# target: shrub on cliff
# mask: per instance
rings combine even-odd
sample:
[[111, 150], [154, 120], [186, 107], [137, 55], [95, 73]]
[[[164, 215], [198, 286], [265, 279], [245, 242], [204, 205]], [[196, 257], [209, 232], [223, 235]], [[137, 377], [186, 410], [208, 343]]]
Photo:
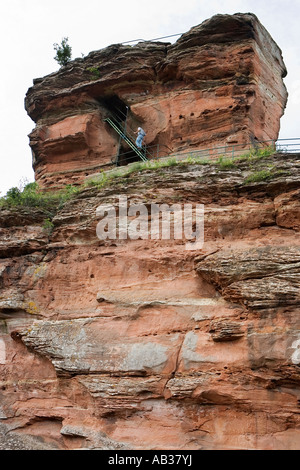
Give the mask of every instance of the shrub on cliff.
[[26, 185], [22, 191], [16, 187], [9, 189], [6, 195], [0, 199], [0, 207], [7, 209], [17, 207], [33, 207], [42, 209], [51, 216], [55, 214], [72, 195], [77, 192], [77, 188], [71, 185], [67, 185], [65, 189], [54, 192], [44, 192], [40, 190], [37, 183], [33, 182]]
[[70, 62], [72, 54], [72, 49], [71, 47], [68, 43], [68, 37], [64, 37], [66, 38], [63, 38], [60, 45], [56, 43], [53, 45], [56, 52], [54, 59], [58, 62], [60, 66], [64, 66], [68, 64], [68, 62]]

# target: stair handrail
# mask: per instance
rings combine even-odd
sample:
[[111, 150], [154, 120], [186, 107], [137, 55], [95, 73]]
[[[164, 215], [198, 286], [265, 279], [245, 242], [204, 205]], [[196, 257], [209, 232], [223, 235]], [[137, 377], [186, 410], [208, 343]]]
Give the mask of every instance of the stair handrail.
[[116, 131], [135, 152], [143, 161], [147, 161], [148, 159], [146, 155], [144, 155], [143, 150], [138, 148], [135, 144], [134, 140], [131, 139], [126, 133], [122, 127], [120, 127], [118, 121], [115, 120], [108, 117], [103, 120], [107, 122], [116, 130]]

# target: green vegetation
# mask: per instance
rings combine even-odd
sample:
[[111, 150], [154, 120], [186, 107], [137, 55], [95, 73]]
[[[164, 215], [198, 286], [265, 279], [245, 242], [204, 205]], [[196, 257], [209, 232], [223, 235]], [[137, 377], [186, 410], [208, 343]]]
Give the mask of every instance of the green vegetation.
[[53, 46], [56, 52], [54, 59], [58, 62], [60, 66], [64, 66], [68, 64], [68, 62], [70, 62], [72, 54], [72, 49], [70, 45], [68, 43], [68, 37], [64, 37], [62, 40], [60, 45], [56, 43]]
[[257, 171], [252, 174], [245, 179], [245, 183], [259, 182], [264, 181], [270, 179], [273, 175], [272, 171], [270, 170], [259, 170], [261, 171]]
[[92, 74], [92, 80], [96, 80], [100, 78], [100, 72], [98, 68], [96, 67], [90, 67], [86, 69], [86, 70]]
[[281, 169], [276, 170], [273, 164], [268, 165], [264, 162], [258, 165], [258, 161], [263, 159], [275, 153], [274, 147], [268, 147], [263, 149], [253, 150], [245, 154], [235, 158], [229, 158], [221, 155], [216, 161], [205, 158], [192, 155], [187, 156], [184, 160], [178, 160], [174, 157], [160, 160], [151, 160], [146, 162], [140, 161], [102, 173], [95, 180], [89, 180], [81, 186], [77, 186], [67, 185], [64, 189], [56, 191], [42, 191], [39, 187], [37, 183], [28, 183], [22, 191], [16, 187], [11, 188], [4, 197], [0, 198], [0, 208], [37, 208], [42, 210], [45, 215], [45, 219], [43, 227], [45, 231], [51, 233], [53, 226], [52, 219], [58, 210], [62, 208], [64, 204], [74, 196], [87, 188], [91, 187], [102, 188], [111, 184], [121, 184], [124, 178], [128, 178], [129, 175], [147, 171], [156, 171], [161, 169], [175, 166], [196, 165], [210, 165], [224, 169], [238, 167], [240, 163], [247, 163], [249, 169], [253, 171], [244, 181], [245, 184], [267, 180], [289, 172]]
[[189, 156], [185, 159], [181, 161], [177, 161], [177, 165], [184, 164], [197, 164], [202, 165], [213, 164], [217, 165], [221, 169], [231, 168], [235, 168], [240, 163], [244, 161], [246, 162], [253, 163], [270, 156], [276, 153], [276, 149], [272, 146], [261, 148], [254, 148], [250, 150], [244, 154], [237, 156], [231, 155], [233, 156], [220, 155], [217, 160], [206, 158], [201, 157]]
[[167, 160], [152, 160], [145, 162], [141, 161], [139, 162], [135, 162], [127, 166], [115, 170], [108, 173], [102, 173], [101, 176], [94, 180], [91, 180], [86, 183], [85, 182], [85, 186], [91, 186], [102, 187], [108, 184], [113, 180], [120, 177], [126, 177], [133, 173], [135, 173], [150, 170], [157, 170], [161, 168], [164, 168], [181, 164], [181, 162], [176, 160], [176, 158], [170, 158]]
[[174, 157], [170, 157], [169, 159], [156, 160], [152, 160], [145, 162], [141, 161], [133, 163], [127, 166], [106, 173], [102, 173], [102, 175], [96, 179], [88, 181], [84, 186], [95, 186], [101, 188], [109, 184], [117, 178], [122, 177], [127, 178], [130, 174], [150, 170], [156, 170], [173, 166], [180, 166], [192, 164], [199, 165], [216, 165], [221, 169], [237, 168], [238, 164], [244, 161], [249, 163], [251, 165], [259, 160], [272, 155], [275, 153], [274, 147], [267, 147], [262, 149], [254, 149], [244, 154], [237, 157], [226, 157], [223, 155], [218, 158], [218, 160], [209, 160], [208, 158], [198, 157], [191, 155], [182, 160], [178, 160]]
[[227, 158], [223, 156], [221, 156], [216, 162], [216, 163], [221, 169], [225, 169], [232, 168], [236, 167], [236, 165], [233, 159], [234, 158]]
[[192, 164], [205, 165], [212, 164], [212, 161], [206, 158], [200, 157], [188, 156], [187, 158], [178, 162], [178, 164], [183, 165], [188, 164]]
[[4, 197], [0, 198], [0, 208], [11, 208], [18, 207], [37, 208], [42, 209], [51, 219], [57, 210], [61, 208], [65, 202], [71, 198], [73, 194], [77, 193], [79, 189], [71, 185], [67, 185], [63, 190], [52, 192], [44, 192], [40, 190], [38, 184], [34, 182], [26, 185], [22, 191], [16, 187], [11, 188]]
[[269, 180], [277, 177], [281, 175], [287, 175], [291, 173], [289, 171], [281, 170], [275, 170], [277, 169], [273, 166], [270, 170], [264, 169], [255, 172], [248, 176], [245, 180], [245, 184], [249, 183], [258, 182]]
[[276, 148], [273, 146], [269, 146], [267, 147], [256, 149], [254, 148], [248, 152], [240, 156], [234, 158], [234, 161], [238, 163], [243, 161], [254, 162], [270, 156], [271, 156], [276, 153]]
[[44, 222], [43, 227], [42, 227], [45, 232], [49, 235], [51, 234], [54, 228], [54, 224], [53, 223], [50, 219], [51, 218], [46, 218]]
[[[246, 162], [251, 164], [256, 162], [267, 157], [271, 156], [276, 153], [276, 149], [272, 145], [267, 147], [259, 148], [254, 148], [250, 150], [244, 154], [237, 156], [233, 156], [229, 157], [222, 154], [214, 163], [222, 169], [232, 168], [236, 168], [239, 163]], [[212, 163], [212, 161], [209, 162]]]

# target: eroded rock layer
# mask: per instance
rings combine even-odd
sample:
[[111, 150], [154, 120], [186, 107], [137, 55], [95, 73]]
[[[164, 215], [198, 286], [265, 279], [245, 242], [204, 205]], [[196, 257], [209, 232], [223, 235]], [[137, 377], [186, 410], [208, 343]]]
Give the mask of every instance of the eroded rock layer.
[[[41, 211], [1, 210], [0, 283], [0, 448], [33, 449], [298, 449], [300, 440], [299, 395], [300, 373], [300, 322], [299, 315], [300, 257], [299, 220], [300, 170], [299, 155], [282, 154], [260, 160], [247, 160], [223, 169], [218, 165], [181, 165], [135, 173], [117, 180], [102, 189], [86, 188], [64, 206], [53, 219], [54, 228], [51, 234], [45, 230]], [[147, 204], [200, 203], [205, 205], [205, 241], [201, 250], [188, 251], [183, 240], [99, 240], [96, 235], [97, 218], [96, 209], [101, 204], [117, 204], [120, 195], [128, 197], [129, 202]]]
[[36, 179], [43, 187], [52, 187], [81, 182], [86, 176], [110, 166], [119, 153], [126, 153], [123, 164], [130, 155], [123, 141], [120, 148], [119, 135], [103, 120], [108, 116], [128, 113], [127, 128], [135, 129], [140, 124], [147, 132], [146, 143], [154, 157], [195, 150], [231, 145], [236, 147], [261, 141], [273, 141], [278, 138], [279, 122], [286, 104], [287, 94], [282, 78], [287, 74], [280, 50], [269, 34], [254, 14], [217, 15], [182, 35], [176, 43], [142, 42], [134, 46], [117, 44], [75, 60], [55, 73], [34, 81], [33, 87], [28, 90], [25, 102], [26, 109], [30, 117], [37, 123], [30, 137]]

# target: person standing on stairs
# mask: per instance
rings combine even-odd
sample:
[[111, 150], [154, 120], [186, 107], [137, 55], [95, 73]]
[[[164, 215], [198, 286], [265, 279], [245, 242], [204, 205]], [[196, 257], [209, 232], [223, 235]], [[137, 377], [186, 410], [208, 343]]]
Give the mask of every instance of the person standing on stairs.
[[139, 135], [137, 135], [136, 143], [135, 141], [137, 147], [140, 149], [142, 149], [143, 140], [146, 135], [145, 131], [140, 127], [139, 126], [136, 132], [134, 133]]

